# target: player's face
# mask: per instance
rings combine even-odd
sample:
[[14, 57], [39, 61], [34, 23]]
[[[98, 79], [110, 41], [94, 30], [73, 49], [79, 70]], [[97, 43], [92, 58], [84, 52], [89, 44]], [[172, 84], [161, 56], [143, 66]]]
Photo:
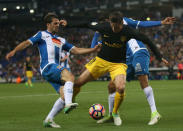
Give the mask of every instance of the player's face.
[[113, 32], [116, 33], [120, 32], [121, 31], [123, 27], [123, 23], [121, 22], [118, 23], [110, 22], [111, 27]]
[[53, 33], [57, 33], [59, 30], [59, 23], [60, 25], [59, 19], [55, 18], [53, 18], [51, 23], [48, 24], [48, 26], [49, 30], [53, 32]]
[[26, 57], [27, 62], [31, 61], [30, 60], [30, 57]]

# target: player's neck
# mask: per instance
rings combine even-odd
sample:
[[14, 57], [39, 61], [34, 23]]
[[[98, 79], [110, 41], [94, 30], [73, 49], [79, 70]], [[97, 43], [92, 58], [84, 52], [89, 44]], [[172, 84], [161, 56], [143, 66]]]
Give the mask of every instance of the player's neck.
[[56, 32], [53, 31], [49, 29], [47, 29], [48, 32], [54, 35], [55, 35]]

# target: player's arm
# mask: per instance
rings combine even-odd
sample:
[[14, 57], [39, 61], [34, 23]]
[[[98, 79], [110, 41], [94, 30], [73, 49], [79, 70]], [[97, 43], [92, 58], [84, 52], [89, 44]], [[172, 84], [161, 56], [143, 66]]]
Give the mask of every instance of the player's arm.
[[74, 54], [86, 54], [94, 52], [98, 52], [100, 50], [101, 46], [101, 44], [97, 45], [93, 48], [80, 48], [76, 47], [69, 43], [65, 41], [65, 43], [62, 48], [64, 50], [68, 52], [70, 52]]
[[41, 39], [41, 32], [39, 32], [32, 37], [27, 40], [22, 42], [17, 46], [16, 46], [14, 50], [13, 50], [9, 53], [6, 55], [6, 59], [8, 60], [15, 55], [15, 53], [24, 49], [31, 45], [32, 45], [40, 41]]
[[100, 24], [87, 21], [77, 21], [73, 22], [64, 20], [60, 20], [60, 24], [64, 27], [69, 28], [87, 28], [91, 29], [95, 31], [102, 32], [107, 28], [109, 27], [104, 25], [105, 24]]
[[90, 53], [97, 52], [100, 50], [101, 45], [97, 45], [93, 48], [82, 48], [74, 47], [71, 51], [71, 53], [76, 54], [86, 54]]
[[128, 33], [128, 37], [130, 38], [134, 38], [140, 41], [141, 41], [149, 46], [151, 50], [155, 55], [158, 60], [161, 61], [162, 61], [166, 64], [168, 64], [168, 61], [165, 60], [162, 55], [159, 51], [155, 44], [145, 35], [139, 32], [138, 32], [135, 30], [131, 28], [126, 29], [129, 31], [127, 31]]
[[92, 38], [91, 48], [94, 48], [97, 44], [98, 46], [98, 40], [100, 36], [100, 33], [99, 32], [95, 32], [93, 39]]
[[31, 45], [31, 42], [28, 40], [21, 42], [20, 44], [16, 46], [13, 50], [6, 55], [6, 59], [8, 60], [16, 54], [16, 52], [20, 51], [26, 48]]
[[164, 20], [160, 21], [141, 21], [135, 20], [125, 17], [123, 18], [127, 25], [129, 26], [137, 29], [139, 27], [145, 28], [149, 27], [153, 27], [157, 26], [166, 25], [172, 24], [176, 21], [175, 17], [166, 17]]

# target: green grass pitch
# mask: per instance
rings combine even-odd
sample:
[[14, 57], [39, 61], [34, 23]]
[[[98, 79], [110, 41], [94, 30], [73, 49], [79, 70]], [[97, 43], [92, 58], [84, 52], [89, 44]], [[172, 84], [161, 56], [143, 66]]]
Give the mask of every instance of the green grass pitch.
[[122, 126], [117, 127], [112, 124], [114, 123], [102, 124], [96, 124], [96, 121], [90, 118], [88, 111], [91, 104], [98, 103], [103, 104], [106, 110], [106, 116], [108, 113], [108, 97], [107, 86], [108, 82], [91, 82], [83, 86], [81, 93], [77, 96], [77, 102], [79, 103], [79, 107], [68, 115], [65, 115], [62, 111], [54, 120], [63, 127], [61, 129], [43, 128], [42, 123], [48, 113], [52, 107], [55, 101], [58, 97], [53, 88], [47, 83], [35, 83], [33, 88], [27, 88], [22, 84], [0, 84], [0, 131], [50, 131], [54, 130], [71, 131], [91, 131], [89, 130], [98, 131], [113, 131], [111, 130], [120, 131], [183, 131], [183, 81], [176, 81], [170, 80], [168, 81], [150, 81], [150, 85], [153, 87], [157, 108], [162, 116], [162, 118], [157, 125], [152, 126], [148, 126], [147, 124], [150, 118], [150, 109], [146, 100], [143, 92], [140, 88], [138, 81], [134, 81], [127, 83], [126, 88], [126, 97], [123, 103], [120, 108], [120, 114], [123, 121]]

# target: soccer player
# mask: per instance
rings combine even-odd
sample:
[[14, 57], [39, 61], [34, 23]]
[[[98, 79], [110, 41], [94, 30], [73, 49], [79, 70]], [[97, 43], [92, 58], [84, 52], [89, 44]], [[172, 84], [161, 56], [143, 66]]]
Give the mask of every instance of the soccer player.
[[[63, 38], [56, 35], [56, 34], [59, 30], [59, 27], [60, 23], [57, 15], [52, 13], [48, 13], [44, 18], [44, 20], [46, 24], [47, 30], [43, 31], [40, 31], [36, 34], [27, 40], [22, 42], [17, 46], [11, 52], [6, 55], [6, 59], [8, 60], [13, 56], [19, 51], [24, 49], [31, 45], [36, 45], [38, 48], [40, 55], [40, 68], [41, 74], [45, 80], [46, 80], [53, 86], [57, 93], [59, 93], [60, 97], [58, 99], [55, 103], [52, 109], [46, 118], [44, 122], [44, 126], [47, 127], [60, 128], [60, 125], [56, 124], [53, 120], [53, 119], [64, 107], [64, 113], [68, 113], [71, 109], [75, 108], [78, 104], [79, 103], [72, 103], [74, 77], [71, 72], [70, 72], [65, 68], [59, 65], [60, 59], [59, 61], [61, 51], [64, 50], [69, 51], [74, 54], [84, 54], [99, 51], [97, 50], [101, 47], [99, 46], [94, 47], [96, 48], [80, 48], [76, 47], [71, 44], [70, 44]], [[62, 80], [66, 83], [63, 85]], [[61, 86], [64, 86], [64, 88], [61, 88]]]
[[24, 64], [24, 72], [26, 73], [27, 81], [25, 84], [27, 88], [29, 86], [32, 87], [33, 87], [32, 80], [33, 74], [32, 69], [33, 71], [33, 66], [31, 61], [30, 60], [30, 56], [28, 56], [27, 55], [26, 60]]
[[[137, 76], [140, 83], [142, 89], [143, 89], [147, 99], [149, 105], [151, 109], [151, 119], [148, 125], [153, 125], [157, 123], [160, 118], [161, 117], [157, 111], [154, 98], [153, 91], [151, 87], [148, 83], [149, 65], [149, 58], [150, 56], [147, 49], [143, 43], [137, 40], [133, 39], [132, 39], [128, 41], [127, 46], [127, 53], [126, 55], [128, 68], [127, 71], [127, 81], [130, 81], [133, 77], [135, 75]], [[168, 24], [172, 24], [175, 22], [175, 18], [173, 17], [168, 17], [161, 21], [140, 21], [134, 20], [124, 17], [123, 20], [124, 24], [137, 29], [139, 27], [151, 27], [163, 25]], [[113, 120], [112, 113], [114, 101], [115, 93], [115, 88], [113, 83], [111, 82], [110, 82], [108, 87], [109, 95], [108, 99], [109, 109], [109, 116], [106, 117], [96, 122], [99, 123], [112, 122]], [[92, 48], [99, 43], [103, 43], [102, 42], [97, 40], [100, 36], [100, 34], [96, 32], [94, 36], [92, 41], [91, 48]]]
[[121, 119], [118, 113], [117, 112], [120, 106], [120, 105], [124, 98], [124, 94], [126, 79], [126, 72], [127, 68], [126, 61], [126, 51], [127, 41], [128, 41], [132, 38], [134, 38], [148, 44], [151, 49], [156, 56], [159, 61], [163, 61], [164, 63], [168, 63], [167, 62], [162, 56], [159, 52], [154, 44], [144, 35], [132, 29], [127, 26], [123, 25], [123, 17], [122, 13], [118, 12], [114, 12], [109, 15], [109, 22], [105, 22], [101, 24], [94, 25], [83, 23], [76, 23], [70, 24], [64, 21], [60, 21], [62, 25], [70, 27], [83, 27], [92, 29], [96, 31], [100, 32], [102, 39], [103, 44], [101, 49], [97, 56], [88, 63], [86, 65], [86, 69], [79, 77], [75, 82], [74, 89], [74, 98], [80, 91], [80, 87], [89, 81], [96, 79], [101, 76], [108, 72], [110, 73], [111, 79], [115, 85], [116, 91], [115, 95], [114, 106], [112, 114], [114, 120], [114, 124], [118, 126], [122, 123]]

